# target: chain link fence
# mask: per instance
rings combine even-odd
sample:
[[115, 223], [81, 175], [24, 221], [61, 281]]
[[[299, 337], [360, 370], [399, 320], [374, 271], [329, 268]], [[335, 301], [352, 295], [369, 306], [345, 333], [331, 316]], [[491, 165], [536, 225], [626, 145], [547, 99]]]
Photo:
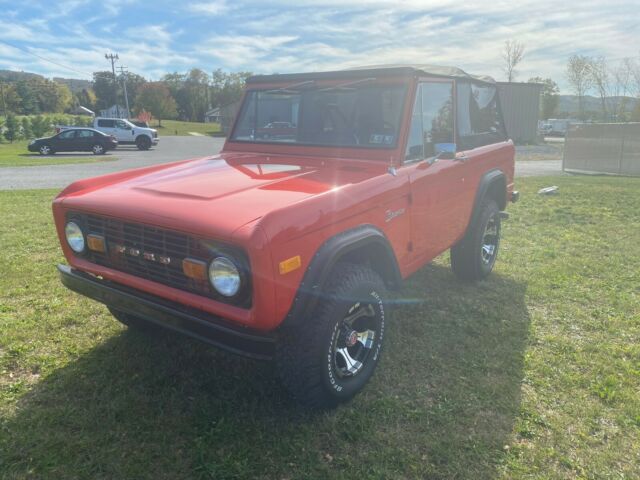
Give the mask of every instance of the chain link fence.
[[582, 124], [572, 125], [569, 129], [566, 136], [563, 160], [563, 170], [584, 173], [598, 173], [622, 175], [640, 176], [640, 123], [627, 123], [623, 124]]

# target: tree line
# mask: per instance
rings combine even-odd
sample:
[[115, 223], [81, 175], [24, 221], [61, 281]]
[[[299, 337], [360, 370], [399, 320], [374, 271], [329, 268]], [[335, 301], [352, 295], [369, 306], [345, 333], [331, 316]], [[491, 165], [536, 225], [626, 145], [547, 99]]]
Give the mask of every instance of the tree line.
[[[640, 121], [640, 58], [625, 57], [617, 62], [611, 62], [604, 56], [592, 56], [575, 54], [569, 58], [566, 72], [567, 80], [578, 101], [578, 115], [581, 120], [586, 120], [591, 115], [586, 111], [584, 99], [586, 95], [593, 94], [600, 99], [600, 111], [597, 119], [606, 122]], [[631, 98], [636, 98], [635, 108], [629, 113], [629, 102]]]
[[[564, 112], [568, 114], [575, 113], [580, 120], [597, 120], [605, 122], [617, 122], [640, 121], [640, 58], [627, 57], [612, 63], [604, 56], [593, 56], [574, 54], [568, 58], [566, 69], [566, 80], [577, 100], [578, 105], [577, 112]], [[553, 117], [557, 112], [560, 98], [558, 84], [550, 78], [534, 77], [527, 81], [542, 84], [540, 118], [545, 119]], [[502, 51], [502, 68], [508, 82], [514, 81], [517, 75], [517, 67], [525, 57], [525, 45], [517, 40], [507, 40]], [[585, 96], [592, 94], [599, 98], [600, 112], [587, 111], [585, 107]], [[630, 102], [636, 98], [635, 106], [631, 108]]]
[[[116, 77], [109, 71], [94, 72], [90, 87], [73, 92], [66, 85], [35, 75], [20, 76], [0, 79], [0, 107], [5, 115], [9, 113], [24, 115], [70, 112], [81, 105], [95, 112], [108, 108], [116, 104], [123, 106], [129, 103], [133, 114], [137, 114], [143, 111], [149, 112], [157, 119], [179, 119], [187, 121], [204, 121], [205, 114], [209, 109], [228, 105], [240, 99], [246, 78], [252, 74], [248, 72], [225, 72], [220, 69], [214, 71], [210, 74], [200, 69], [194, 68], [185, 73], [176, 72], [167, 74], [157, 81], [150, 81], [142, 76], [129, 72], [124, 72]], [[123, 98], [126, 89], [127, 99]]]

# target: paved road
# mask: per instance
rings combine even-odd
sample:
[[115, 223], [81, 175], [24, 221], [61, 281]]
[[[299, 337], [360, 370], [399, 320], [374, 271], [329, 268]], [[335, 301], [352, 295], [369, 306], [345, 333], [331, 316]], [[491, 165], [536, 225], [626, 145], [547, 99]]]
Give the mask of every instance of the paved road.
[[515, 168], [515, 177], [541, 176], [556, 175], [562, 174], [562, 160], [537, 160], [535, 161], [516, 161]]
[[[219, 152], [223, 145], [225, 139], [203, 136], [162, 137], [158, 146], [148, 151], [139, 151], [134, 147], [120, 147], [113, 153], [108, 155], [118, 156], [118, 160], [84, 164], [77, 164], [0, 168], [0, 190], [11, 189], [62, 188], [76, 180], [128, 169], [173, 161], [210, 155]], [[561, 173], [561, 162], [556, 160], [542, 161], [516, 161], [516, 176], [529, 176], [552, 175]], [[66, 156], [72, 156], [75, 154], [60, 154]]]
[[[118, 157], [117, 161], [107, 161], [94, 163], [0, 168], [0, 189], [62, 188], [76, 180], [129, 169], [184, 159], [199, 157], [216, 154], [221, 150], [225, 139], [205, 136], [176, 136], [174, 137], [162, 137], [158, 146], [148, 151], [140, 151], [134, 146], [121, 146], [115, 152], [105, 155], [105, 161], [109, 156]], [[59, 154], [64, 157], [92, 155], [83, 153], [73, 154]]]

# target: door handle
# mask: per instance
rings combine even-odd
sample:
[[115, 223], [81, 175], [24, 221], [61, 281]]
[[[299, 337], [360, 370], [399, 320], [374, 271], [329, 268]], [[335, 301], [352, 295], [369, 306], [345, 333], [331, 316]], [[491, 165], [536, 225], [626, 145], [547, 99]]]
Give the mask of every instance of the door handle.
[[470, 159], [463, 153], [459, 154], [457, 154], [454, 158], [455, 161], [459, 161], [463, 163], [465, 163]]

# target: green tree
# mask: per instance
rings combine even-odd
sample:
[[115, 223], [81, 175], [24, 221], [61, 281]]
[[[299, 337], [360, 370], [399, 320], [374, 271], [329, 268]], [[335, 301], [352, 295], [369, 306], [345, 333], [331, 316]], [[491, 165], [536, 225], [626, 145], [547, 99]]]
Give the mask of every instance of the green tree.
[[18, 138], [19, 134], [19, 125], [17, 120], [15, 114], [9, 113], [6, 118], [5, 125], [5, 130], [4, 134], [5, 138], [11, 142], [11, 143]]
[[221, 69], [217, 69], [212, 73], [211, 82], [211, 95], [210, 93], [211, 106], [216, 107], [222, 107], [233, 103], [239, 101], [242, 95], [246, 79], [253, 74], [249, 72], [225, 73]]
[[542, 84], [540, 108], [540, 118], [545, 120], [554, 117], [559, 104], [560, 97], [559, 96], [559, 86], [550, 78], [533, 77], [528, 80], [529, 83], [537, 83]]
[[33, 138], [33, 135], [31, 123], [29, 117], [23, 117], [21, 122], [22, 126], [22, 136], [23, 138], [28, 139]]
[[150, 82], [140, 87], [140, 90], [136, 99], [136, 107], [137, 111], [148, 110], [158, 121], [158, 125], [161, 126], [161, 119], [171, 119], [178, 116], [176, 102], [167, 86], [161, 82]]
[[48, 132], [50, 128], [49, 123], [42, 115], [38, 115], [33, 118], [31, 126], [33, 135], [37, 138], [44, 136]]
[[114, 80], [112, 72], [108, 71], [93, 72], [93, 90], [96, 96], [95, 108], [98, 110], [108, 108], [116, 103], [116, 87], [114, 84]]
[[21, 111], [22, 99], [19, 94], [14, 84], [4, 84], [4, 103], [6, 107], [7, 112], [2, 113], [13, 112], [17, 112]]
[[17, 109], [17, 113], [28, 115], [30, 114], [39, 113], [38, 100], [31, 84], [27, 80], [22, 80], [15, 83], [16, 94], [20, 97], [21, 101], [19, 109]]
[[209, 84], [210, 82], [209, 76], [202, 70], [194, 68], [186, 74], [181, 74], [176, 72], [166, 75], [162, 78], [162, 82], [166, 84], [175, 100], [177, 105], [177, 110], [180, 117], [186, 120], [193, 121], [203, 121], [206, 112], [211, 105]]
[[127, 94], [129, 98], [129, 102], [133, 105], [138, 94], [140, 87], [148, 81], [143, 77], [134, 73], [126, 72], [122, 75], [120, 75], [119, 81], [121, 85], [124, 78], [126, 84], [127, 90]]
[[76, 104], [82, 106], [91, 110], [95, 110], [97, 98], [95, 92], [90, 88], [88, 89], [83, 89], [82, 91], [75, 93], [75, 98]]

